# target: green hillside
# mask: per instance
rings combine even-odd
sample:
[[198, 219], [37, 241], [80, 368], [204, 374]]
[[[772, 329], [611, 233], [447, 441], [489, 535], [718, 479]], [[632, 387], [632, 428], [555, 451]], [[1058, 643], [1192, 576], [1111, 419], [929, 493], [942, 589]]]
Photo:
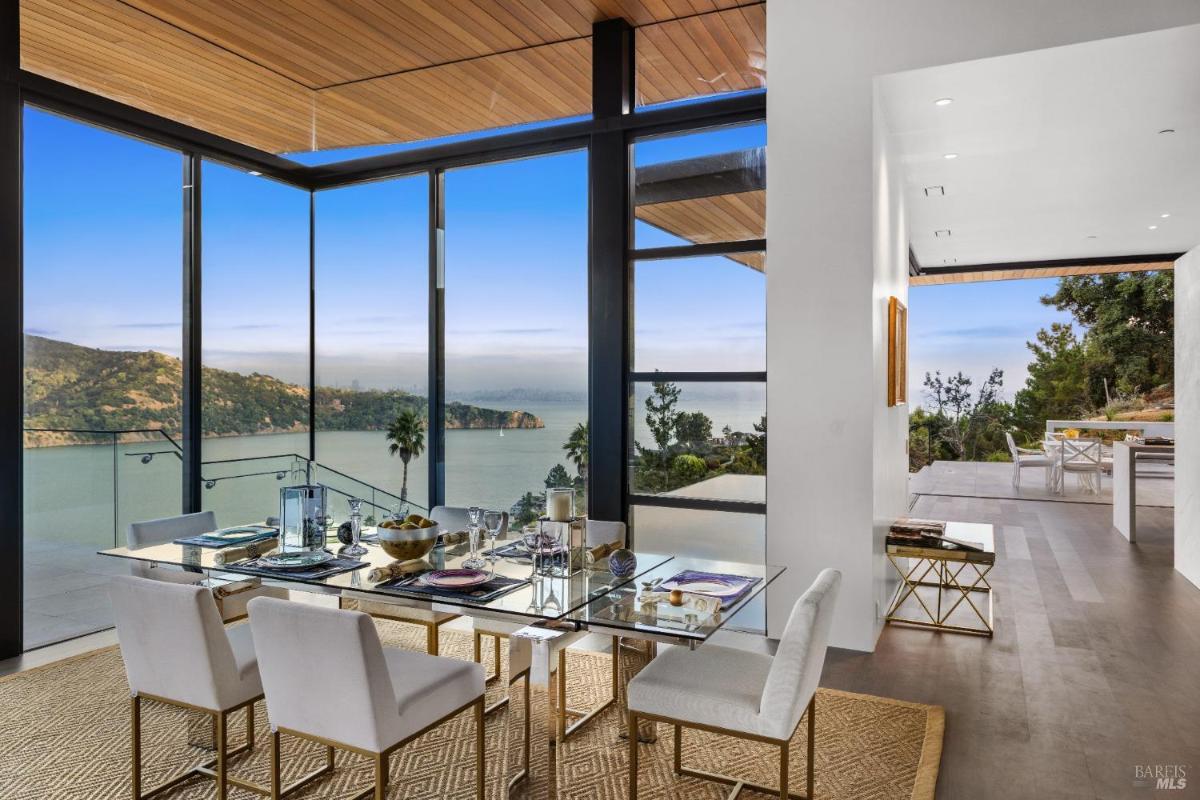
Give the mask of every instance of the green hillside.
[[[131, 352], [95, 349], [33, 335], [25, 335], [25, 428], [120, 430], [152, 428], [176, 432], [182, 427], [182, 361], [154, 351]], [[308, 403], [306, 388], [262, 374], [246, 374], [206, 367], [202, 370], [204, 427], [207, 435], [219, 436], [300, 431], [307, 425]], [[383, 430], [401, 410], [411, 409], [424, 416], [427, 398], [397, 390], [354, 391], [320, 386], [316, 391], [316, 416], [318, 430]], [[542, 428], [542, 420], [528, 412], [496, 410], [458, 403], [446, 404], [447, 428]], [[26, 434], [29, 445], [57, 444], [91, 440], [75, 435]]]

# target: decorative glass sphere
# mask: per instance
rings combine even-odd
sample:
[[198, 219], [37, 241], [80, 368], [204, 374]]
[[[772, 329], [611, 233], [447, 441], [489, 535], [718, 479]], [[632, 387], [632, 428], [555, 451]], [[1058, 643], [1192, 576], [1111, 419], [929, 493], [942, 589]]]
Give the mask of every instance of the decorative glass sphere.
[[637, 563], [634, 553], [630, 549], [621, 548], [615, 550], [609, 554], [609, 570], [614, 576], [621, 577], [627, 577], [633, 574], [636, 569]]

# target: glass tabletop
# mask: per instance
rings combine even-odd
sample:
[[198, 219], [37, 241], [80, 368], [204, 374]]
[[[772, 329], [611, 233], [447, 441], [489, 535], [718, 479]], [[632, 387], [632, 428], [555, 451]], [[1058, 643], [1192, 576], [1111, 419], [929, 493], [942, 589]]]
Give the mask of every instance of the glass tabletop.
[[[498, 558], [494, 565], [495, 575], [525, 581], [515, 589], [491, 600], [478, 601], [464, 595], [433, 594], [404, 586], [385, 587], [368, 579], [372, 568], [391, 566], [395, 561], [376, 544], [363, 542], [368, 552], [359, 559], [367, 563], [365, 567], [324, 578], [311, 579], [281, 571], [268, 577], [253, 575], [273, 585], [311, 586], [323, 592], [338, 593], [344, 590], [377, 595], [380, 600], [404, 600], [406, 605], [453, 607], [461, 613], [470, 614], [472, 610], [485, 611], [487, 616], [512, 617], [514, 621], [562, 620], [576, 610], [628, 585], [641, 575], [670, 561], [672, 556], [649, 553], [636, 553], [638, 567], [632, 575], [618, 578], [600, 564], [594, 569], [583, 569], [565, 577], [543, 576], [530, 580], [534, 568], [528, 559]], [[217, 565], [215, 559], [218, 549], [170, 543], [135, 549], [121, 547], [100, 551], [101, 555], [176, 566], [199, 572], [242, 579], [248, 575], [237, 572], [238, 563]], [[433, 570], [460, 568], [469, 554], [466, 542], [435, 547], [425, 559]], [[498, 539], [499, 546], [518, 539]]]
[[[684, 557], [676, 557], [650, 565], [633, 580], [582, 605], [567, 618], [591, 629], [602, 628], [658, 637], [700, 641], [706, 640], [758, 596], [784, 571], [783, 567]], [[711, 613], [702, 613], [686, 606], [673, 606], [668, 602], [643, 602], [643, 596], [650, 592], [662, 594], [660, 586], [687, 572], [715, 574], [729, 579], [744, 578], [756, 581], [740, 595], [723, 603], [720, 609]], [[638, 554], [640, 568], [643, 556]], [[659, 585], [651, 586], [657, 580]]]

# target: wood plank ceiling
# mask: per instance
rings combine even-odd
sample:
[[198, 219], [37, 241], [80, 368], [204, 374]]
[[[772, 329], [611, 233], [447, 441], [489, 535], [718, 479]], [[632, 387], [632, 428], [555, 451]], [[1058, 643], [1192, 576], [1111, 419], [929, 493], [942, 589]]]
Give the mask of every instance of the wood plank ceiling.
[[1060, 266], [1045, 268], [1030, 268], [1002, 269], [968, 272], [936, 273], [910, 277], [909, 282], [911, 286], [938, 285], [990, 281], [1121, 273], [1170, 270], [1174, 268], [1174, 262], [1166, 261], [1099, 266], [1094, 265]]
[[765, 5], [756, 0], [260, 0], [21, 0], [22, 68], [265, 150], [280, 153], [410, 141], [590, 113], [590, 29], [595, 21], [622, 16], [640, 28], [636, 38], [639, 100], [649, 103], [765, 86]]
[[[634, 209], [638, 219], [694, 243], [715, 243], [765, 238], [766, 190], [751, 191], [638, 205]], [[730, 255], [731, 259], [760, 271], [765, 271], [765, 253]]]

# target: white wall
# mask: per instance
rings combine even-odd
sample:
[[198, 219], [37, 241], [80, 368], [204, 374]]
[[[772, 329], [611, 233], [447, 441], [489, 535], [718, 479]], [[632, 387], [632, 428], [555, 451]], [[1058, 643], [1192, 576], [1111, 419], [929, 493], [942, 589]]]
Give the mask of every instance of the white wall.
[[1174, 549], [1175, 569], [1200, 588], [1200, 248], [1195, 248], [1177, 261], [1175, 271], [1175, 411], [1177, 447], [1176, 454]]
[[900, 260], [903, 212], [889, 168], [874, 111], [873, 78], [889, 73], [1200, 22], [1198, 0], [904, 0], [773, 0], [767, 3], [768, 145], [768, 414], [770, 418], [767, 540], [768, 562], [789, 567], [769, 595], [769, 634], [779, 636], [794, 600], [826, 565], [842, 569], [844, 578], [831, 644], [862, 650], [872, 650], [880, 628], [877, 611], [888, 591], [882, 541], [888, 520], [904, 513], [906, 469], [904, 410], [886, 408], [884, 372], [886, 295], [905, 296]]

